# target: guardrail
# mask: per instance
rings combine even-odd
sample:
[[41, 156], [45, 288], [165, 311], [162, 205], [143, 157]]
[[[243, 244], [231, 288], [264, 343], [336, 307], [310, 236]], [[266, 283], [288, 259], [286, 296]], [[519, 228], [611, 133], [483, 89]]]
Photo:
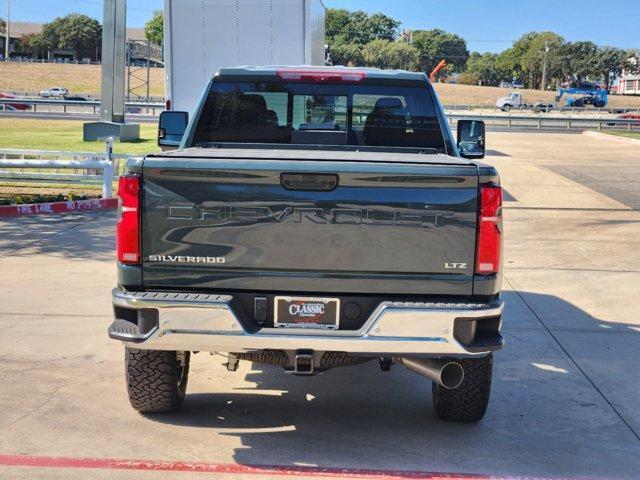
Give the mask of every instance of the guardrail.
[[[82, 107], [91, 107], [95, 113], [100, 104], [99, 98], [87, 97], [86, 101], [58, 99], [46, 99], [38, 97], [23, 97], [21, 98], [0, 98], [0, 106], [15, 104], [21, 104], [33, 106], [35, 111], [37, 111], [37, 106], [45, 105], [62, 107], [64, 112], [67, 112], [66, 108], [71, 106]], [[592, 113], [602, 114], [605, 113], [612, 114], [636, 112], [640, 112], [640, 107], [604, 107], [600, 108], [591, 106], [577, 107], [565, 107], [554, 107], [551, 112]], [[488, 105], [474, 105], [452, 104], [443, 106], [447, 112], [469, 111], [492, 112], [503, 112], [499, 107]], [[128, 108], [138, 108], [151, 109], [154, 117], [157, 109], [164, 110], [165, 106], [162, 101], [127, 101], [124, 105]], [[510, 111], [521, 115], [526, 112], [530, 112], [531, 108], [520, 108], [512, 107]]]
[[[61, 107], [63, 112], [67, 113], [69, 107], [83, 107], [92, 108], [93, 114], [97, 114], [100, 106], [100, 100], [88, 100], [84, 101], [74, 100], [48, 99], [0, 98], [0, 108], [5, 109], [7, 105], [26, 105], [32, 107], [34, 112], [37, 111], [38, 106]], [[142, 109], [151, 110], [151, 115], [156, 117], [156, 110], [162, 111], [165, 107], [164, 103], [150, 102], [126, 102], [125, 107], [129, 109], [137, 108]]]
[[[97, 114], [100, 104], [100, 100], [85, 100], [87, 101], [55, 99], [0, 98], [0, 109], [5, 109], [9, 106], [16, 105], [25, 105], [34, 108], [30, 111], [37, 112], [38, 106], [60, 107], [63, 113], [67, 113], [69, 107], [85, 107], [90, 108], [93, 114]], [[629, 112], [636, 111], [640, 112], [640, 108], [600, 108], [588, 107], [570, 107], [554, 108], [552, 112], [610, 113]], [[449, 117], [459, 115], [460, 110], [471, 112], [478, 109], [484, 118], [492, 118], [491, 114], [487, 115], [482, 111], [501, 112], [498, 107], [460, 105], [445, 105], [445, 109]], [[166, 108], [162, 102], [127, 101], [125, 106], [132, 114], [131, 109], [145, 109], [152, 116], [156, 116], [156, 111], [162, 111]], [[561, 118], [565, 121], [573, 121], [576, 125], [580, 122], [602, 122], [614, 120], [618, 123], [625, 123], [625, 119], [603, 119], [555, 117], [548, 113], [542, 113], [545, 120], [555, 121]], [[514, 114], [512, 108], [511, 112], [498, 114], [494, 117], [518, 119], [538, 119], [538, 114], [524, 114], [528, 109], [520, 109]]]
[[[588, 105], [581, 107], [567, 106], [553, 107], [550, 111], [565, 113], [563, 112], [580, 113], [605, 113], [614, 114], [640, 112], [640, 107], [633, 107], [629, 106], [625, 107], [614, 107], [610, 106], [606, 107], [598, 107]], [[444, 105], [445, 110], [450, 111], [457, 111], [461, 110], [466, 111], [474, 111], [478, 110], [481, 112], [485, 111], [492, 112], [496, 112], [503, 111], [499, 107], [489, 104], [478, 104], [474, 105], [458, 104], [450, 104], [448, 105]], [[532, 111], [532, 107], [511, 107], [509, 111], [516, 112], [523, 112]]]
[[[549, 113], [531, 114], [527, 115], [508, 113], [495, 114], [475, 113], [459, 113], [455, 111], [447, 110], [446, 114], [451, 124], [458, 119], [470, 119], [483, 120], [489, 125], [497, 125], [507, 127], [531, 127], [541, 129], [547, 127], [559, 127], [568, 130], [594, 128], [598, 130], [623, 127], [632, 132], [636, 127], [640, 127], [640, 120], [633, 119], [581, 117], [555, 116]], [[100, 105], [99, 101], [50, 100], [44, 99], [8, 99], [2, 98], [0, 102], [0, 108], [10, 105], [18, 105], [22, 104], [33, 106], [32, 112], [36, 111], [38, 105], [58, 106], [62, 107], [64, 113], [67, 113], [67, 108], [72, 106], [79, 107], [91, 107], [95, 115]], [[156, 116], [156, 110], [164, 110], [164, 104], [153, 102], [126, 102], [127, 109], [136, 108], [151, 110], [151, 116]]]
[[[102, 192], [103, 198], [111, 198], [113, 181], [117, 179], [120, 167], [120, 160], [132, 158], [130, 155], [113, 154], [113, 137], [106, 140], [104, 153], [38, 150], [0, 149], [0, 182], [82, 184], [102, 184]], [[60, 170], [71, 170], [73, 173], [60, 173]]]
[[509, 128], [514, 127], [524, 127], [541, 129], [546, 128], [559, 128], [567, 130], [578, 129], [587, 129], [594, 128], [599, 131], [609, 129], [618, 129], [622, 127], [629, 131], [640, 130], [640, 120], [632, 119], [606, 118], [586, 118], [564, 117], [554, 117], [546, 114], [536, 115], [514, 115], [510, 114], [494, 115], [479, 114], [475, 115], [471, 114], [462, 114], [447, 112], [448, 122], [452, 125], [460, 119], [477, 120], [483, 121], [488, 125], [501, 126]]

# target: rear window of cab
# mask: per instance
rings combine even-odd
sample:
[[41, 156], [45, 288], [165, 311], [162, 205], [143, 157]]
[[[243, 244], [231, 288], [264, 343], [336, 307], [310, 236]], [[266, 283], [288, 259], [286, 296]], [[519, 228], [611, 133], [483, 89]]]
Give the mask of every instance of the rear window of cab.
[[437, 107], [427, 88], [399, 86], [360, 84], [324, 84], [297, 82], [231, 82], [220, 81], [212, 83], [197, 123], [193, 141], [194, 146], [223, 142], [333, 145], [355, 145], [401, 147], [427, 147], [444, 151], [445, 146], [443, 130], [436, 112]]

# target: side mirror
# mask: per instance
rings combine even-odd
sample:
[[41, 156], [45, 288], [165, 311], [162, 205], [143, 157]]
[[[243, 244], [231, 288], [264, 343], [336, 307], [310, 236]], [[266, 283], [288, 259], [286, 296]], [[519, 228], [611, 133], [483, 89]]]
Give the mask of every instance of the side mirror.
[[188, 125], [188, 112], [178, 111], [162, 111], [159, 119], [158, 140], [158, 145], [164, 150], [178, 149]]
[[485, 155], [485, 125], [484, 121], [474, 120], [459, 120], [457, 124], [457, 142], [461, 157], [471, 159], [482, 159]]

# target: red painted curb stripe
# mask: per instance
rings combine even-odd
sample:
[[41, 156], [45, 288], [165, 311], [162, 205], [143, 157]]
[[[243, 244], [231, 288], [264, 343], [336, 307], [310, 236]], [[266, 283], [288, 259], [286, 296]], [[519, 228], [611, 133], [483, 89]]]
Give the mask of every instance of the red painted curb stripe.
[[0, 206], [0, 217], [13, 217], [25, 215], [44, 214], [53, 214], [100, 210], [117, 208], [118, 202], [117, 198], [108, 198], [106, 199], [96, 199], [34, 204]]
[[325, 477], [336, 478], [353, 478], [369, 480], [387, 480], [410, 479], [435, 480], [545, 480], [541, 478], [527, 477], [493, 476], [470, 474], [440, 473], [411, 471], [334, 468], [295, 466], [255, 466], [234, 464], [212, 463], [199, 463], [172, 461], [138, 460], [94, 458], [53, 457], [41, 456], [19, 455], [0, 455], [0, 466], [11, 466], [53, 468], [106, 469], [152, 471], [188, 472], [197, 473], [241, 474], [291, 476]]

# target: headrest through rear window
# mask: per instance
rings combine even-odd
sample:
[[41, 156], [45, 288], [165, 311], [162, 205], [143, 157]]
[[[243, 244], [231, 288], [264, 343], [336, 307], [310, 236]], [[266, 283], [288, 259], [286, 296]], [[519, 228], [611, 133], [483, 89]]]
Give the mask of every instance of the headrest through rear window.
[[386, 110], [391, 111], [404, 109], [404, 105], [402, 103], [400, 99], [392, 97], [382, 97], [376, 101], [374, 109], [377, 110]]

